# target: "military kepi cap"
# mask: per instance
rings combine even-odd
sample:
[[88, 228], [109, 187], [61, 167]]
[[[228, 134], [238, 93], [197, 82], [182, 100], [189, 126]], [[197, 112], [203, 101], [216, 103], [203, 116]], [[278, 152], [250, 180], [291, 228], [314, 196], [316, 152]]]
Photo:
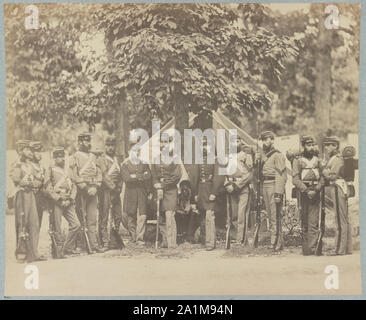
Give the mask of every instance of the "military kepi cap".
[[261, 133], [259, 138], [260, 140], [264, 140], [268, 138], [274, 139], [275, 135], [272, 131], [265, 131]]
[[82, 132], [84, 133], [80, 133], [78, 136], [78, 141], [91, 141], [91, 134], [88, 132]]
[[107, 136], [105, 139], [105, 144], [108, 145], [115, 144], [115, 137], [113, 136]]
[[42, 145], [40, 141], [31, 141], [29, 145], [33, 152], [34, 151], [41, 151], [42, 149]]
[[304, 145], [310, 143], [315, 143], [315, 141], [314, 137], [313, 137], [309, 135], [305, 135], [301, 137], [301, 144]]
[[329, 144], [335, 144], [339, 145], [340, 143], [340, 141], [338, 137], [334, 136], [329, 136], [331, 137], [325, 137], [323, 141], [323, 143], [324, 145]]
[[356, 149], [352, 146], [346, 146], [343, 150], [342, 152], [342, 156], [345, 158], [351, 158], [355, 157], [356, 153]]
[[60, 146], [56, 146], [58, 147], [55, 147], [52, 153], [54, 159], [55, 158], [59, 157], [63, 157], [65, 156], [65, 152], [64, 147]]
[[16, 146], [17, 150], [22, 150], [23, 148], [30, 147], [30, 141], [28, 140], [19, 140], [16, 142]]

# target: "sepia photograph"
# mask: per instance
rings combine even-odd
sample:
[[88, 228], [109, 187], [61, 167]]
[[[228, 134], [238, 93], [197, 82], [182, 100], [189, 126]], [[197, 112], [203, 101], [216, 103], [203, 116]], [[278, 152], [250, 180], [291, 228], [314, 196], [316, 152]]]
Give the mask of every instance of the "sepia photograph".
[[358, 133], [361, 3], [355, 3], [130, 3], [37, 3], [3, 4], [5, 52], [6, 122], [5, 248], [4, 295], [10, 298], [41, 297], [113, 297], [147, 299], [187, 297], [237, 297], [320, 296], [329, 298], [362, 295], [360, 232], [359, 209]]

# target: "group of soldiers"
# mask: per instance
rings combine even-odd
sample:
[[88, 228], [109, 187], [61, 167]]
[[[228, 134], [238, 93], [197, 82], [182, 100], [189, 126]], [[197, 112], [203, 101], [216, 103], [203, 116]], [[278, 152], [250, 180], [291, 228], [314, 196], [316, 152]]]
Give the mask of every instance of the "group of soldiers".
[[[45, 170], [40, 164], [42, 147], [41, 142], [24, 140], [17, 141], [18, 161], [11, 166], [10, 176], [16, 187], [14, 198], [17, 241], [16, 257], [18, 261], [37, 261], [46, 259], [38, 253], [38, 244], [43, 212], [47, 210], [50, 214], [50, 227], [52, 238], [53, 257], [59, 258], [79, 253], [86, 248], [89, 253], [104, 252], [111, 249], [124, 247], [118, 231], [122, 222], [121, 190], [125, 183], [123, 210], [127, 215], [127, 228], [133, 243], [139, 246], [144, 245], [149, 200], [156, 199], [162, 215], [157, 214], [160, 223], [157, 232], [162, 240], [161, 247], [177, 248], [177, 213], [182, 208], [187, 213], [188, 221], [185, 236], [185, 241], [194, 242], [196, 231], [200, 228], [202, 241], [208, 251], [216, 248], [216, 216], [220, 213], [218, 199], [224, 193], [227, 203], [227, 228], [234, 226], [234, 240], [228, 240], [244, 246], [249, 244], [249, 218], [254, 196], [263, 200], [263, 208], [258, 208], [258, 213], [264, 208], [267, 213], [271, 247], [277, 250], [283, 249], [282, 227], [283, 207], [285, 199], [285, 186], [287, 179], [285, 156], [274, 147], [274, 133], [265, 130], [259, 138], [263, 143], [262, 148], [249, 146], [239, 136], [233, 143], [237, 152], [229, 155], [226, 166], [235, 168], [226, 175], [220, 175], [219, 170], [222, 166], [216, 159], [214, 164], [206, 160], [212, 146], [203, 138], [203, 163], [185, 166], [189, 177], [182, 182], [183, 164], [177, 162], [148, 164], [143, 162], [136, 164], [131, 157], [139, 157], [139, 152], [133, 148], [136, 142], [131, 140], [129, 157], [120, 162], [116, 156], [115, 138], [110, 136], [105, 139], [105, 152], [100, 154], [91, 153], [91, 133], [78, 134], [78, 150], [69, 157], [69, 164], [65, 165], [65, 151], [63, 147], [57, 147], [52, 151], [53, 165]], [[323, 142], [326, 161], [320, 159], [315, 140], [312, 136], [303, 136], [301, 140], [302, 152], [287, 155], [292, 164], [293, 181], [296, 191], [301, 220], [303, 255], [321, 254], [322, 236], [324, 232], [324, 199], [326, 195], [333, 200], [336, 220], [336, 239], [335, 254], [350, 254], [352, 250], [352, 233], [348, 213], [347, 199], [349, 192], [344, 176], [345, 158], [340, 155], [340, 140], [335, 137], [326, 137]], [[68, 233], [64, 240], [61, 225], [62, 215], [68, 223]], [[161, 141], [161, 151], [170, 141]], [[170, 152], [174, 159], [174, 148]]]

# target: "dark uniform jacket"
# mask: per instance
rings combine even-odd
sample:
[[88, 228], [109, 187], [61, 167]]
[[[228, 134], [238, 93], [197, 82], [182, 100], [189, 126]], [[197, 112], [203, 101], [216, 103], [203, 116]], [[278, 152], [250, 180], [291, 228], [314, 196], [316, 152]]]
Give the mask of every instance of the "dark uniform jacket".
[[169, 164], [161, 163], [159, 164], [152, 164], [151, 170], [152, 176], [152, 182], [154, 187], [158, 184], [160, 184], [164, 192], [164, 196], [162, 202], [162, 211], [176, 211], [178, 203], [178, 192], [177, 185], [182, 177], [182, 173], [181, 164], [177, 164], [173, 163]]
[[195, 196], [198, 196], [198, 201], [197, 205], [199, 209], [204, 210], [216, 210], [215, 201], [210, 201], [208, 197], [212, 194], [216, 196], [219, 194], [224, 183], [225, 175], [219, 175], [219, 167], [218, 163], [212, 164], [202, 163], [204, 164], [194, 164], [189, 166], [188, 171], [189, 176], [191, 184], [192, 192], [192, 196], [193, 200]]
[[125, 192], [124, 196], [123, 209], [127, 214], [132, 215], [136, 214], [138, 209], [140, 214], [146, 215], [147, 197], [148, 193], [152, 191], [151, 180], [151, 173], [149, 165], [141, 163], [139, 164], [133, 164], [129, 158], [122, 163], [121, 170], [122, 178], [125, 183]]

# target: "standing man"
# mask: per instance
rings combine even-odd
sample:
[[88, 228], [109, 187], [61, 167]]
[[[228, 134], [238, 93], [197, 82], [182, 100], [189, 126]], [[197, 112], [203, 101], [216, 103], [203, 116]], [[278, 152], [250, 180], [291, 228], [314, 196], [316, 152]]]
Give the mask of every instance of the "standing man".
[[147, 200], [148, 196], [151, 192], [151, 173], [149, 165], [141, 162], [137, 164], [133, 163], [132, 158], [138, 159], [139, 155], [139, 150], [132, 150], [133, 146], [138, 142], [134, 138], [133, 132], [130, 135], [130, 149], [129, 156], [122, 164], [121, 173], [122, 171], [122, 177], [126, 187], [124, 197], [124, 210], [127, 214], [128, 218], [128, 230], [130, 234], [132, 242], [135, 242], [139, 245], [144, 245], [144, 238], [146, 226], [147, 204]]
[[325, 193], [332, 201], [335, 214], [336, 235], [335, 236], [335, 255], [344, 255], [352, 253], [352, 230], [348, 213], [348, 189], [346, 181], [344, 179], [344, 161], [339, 152], [340, 141], [337, 137], [333, 136], [331, 137], [326, 137], [323, 142], [326, 159], [328, 159], [323, 170], [323, 174], [325, 181]]
[[31, 141], [30, 144], [31, 151], [33, 152], [33, 158], [32, 162], [34, 173], [34, 186], [35, 184], [34, 190], [36, 202], [37, 210], [39, 218], [39, 225], [40, 229], [44, 210], [47, 209], [47, 202], [45, 194], [43, 187], [44, 186], [45, 170], [42, 166], [40, 162], [42, 158], [41, 152], [42, 150], [42, 146], [41, 142], [37, 141]]
[[90, 152], [91, 146], [91, 133], [81, 133], [78, 137], [78, 144], [79, 148], [70, 159], [70, 167], [72, 174], [72, 181], [77, 185], [76, 207], [78, 218], [84, 228], [87, 228], [87, 233], [89, 240], [92, 253], [97, 252], [104, 252], [100, 247], [99, 249], [97, 238], [97, 221], [98, 217], [97, 196], [97, 188], [101, 186], [102, 176], [100, 168], [97, 163], [95, 155]]
[[50, 218], [52, 220], [53, 230], [55, 237], [56, 245], [62, 247], [62, 230], [61, 228], [62, 216], [65, 218], [69, 226], [66, 240], [63, 246], [62, 255], [74, 254], [75, 244], [76, 238], [80, 230], [80, 223], [77, 217], [75, 209], [76, 187], [74, 183], [72, 182], [68, 171], [65, 167], [65, 152], [63, 147], [56, 147], [53, 152], [54, 166], [52, 166], [46, 171], [45, 180], [45, 189], [50, 199], [52, 199]]
[[[121, 169], [115, 153], [115, 138], [109, 135], [105, 140], [105, 154], [102, 154], [99, 158], [99, 163], [102, 174], [102, 184], [100, 190], [99, 207], [100, 205], [99, 228], [100, 237], [103, 247], [104, 252], [105, 250], [116, 248], [116, 239], [112, 239], [112, 233], [108, 234], [108, 222], [110, 222], [112, 227], [118, 232], [122, 217], [120, 195], [122, 187], [122, 182]], [[111, 212], [111, 216], [109, 216]]]
[[[228, 201], [231, 201], [232, 211], [232, 219], [233, 223], [236, 227], [236, 242], [245, 246], [248, 244], [248, 227], [250, 208], [250, 204], [251, 190], [250, 185], [253, 178], [253, 161], [250, 146], [249, 148], [239, 136], [234, 142], [237, 152], [236, 156], [230, 154], [229, 159], [228, 166], [232, 166], [236, 167], [233, 173], [225, 177], [225, 188], [227, 192]], [[233, 163], [235, 160], [236, 164]]]
[[10, 170], [10, 177], [13, 181], [16, 188], [14, 200], [16, 236], [17, 245], [15, 254], [18, 262], [24, 262], [41, 261], [46, 259], [38, 254], [39, 230], [39, 220], [34, 192], [33, 190], [37, 185], [34, 179], [34, 172], [32, 162], [33, 158], [33, 154], [30, 148], [30, 141], [26, 140], [19, 140], [17, 143], [17, 152], [19, 156], [19, 160], [13, 164]]
[[[168, 248], [173, 248], [177, 247], [177, 231], [175, 215], [177, 209], [178, 195], [177, 185], [182, 177], [181, 164], [179, 163], [164, 163], [162, 157], [160, 157], [160, 164], [153, 163], [151, 169], [153, 185], [157, 192], [158, 199], [162, 201], [161, 211], [165, 211], [166, 226], [165, 227], [166, 239]], [[170, 141], [160, 141], [160, 148], [161, 152], [167, 146], [169, 142], [172, 142], [172, 137], [170, 137]], [[175, 150], [171, 149], [168, 155], [173, 156]]]
[[217, 209], [215, 201], [219, 190], [219, 186], [224, 184], [224, 176], [218, 176], [218, 165], [216, 159], [214, 164], [209, 164], [207, 160], [211, 149], [213, 146], [208, 145], [206, 137], [203, 137], [203, 163], [201, 164], [197, 163], [190, 166], [189, 174], [192, 188], [192, 195], [197, 205], [198, 210], [192, 210], [189, 222], [188, 231], [188, 239], [192, 242], [196, 229], [201, 225], [201, 235], [205, 229], [205, 242], [206, 250], [210, 251], [215, 249], [216, 239], [215, 216], [215, 212]]
[[263, 141], [263, 153], [258, 153], [256, 156], [258, 165], [262, 166], [262, 174], [263, 184], [262, 192], [267, 213], [269, 217], [270, 233], [270, 242], [274, 250], [281, 250], [283, 246], [281, 218], [285, 189], [285, 185], [287, 180], [287, 176], [285, 158], [281, 153], [281, 152], [274, 148], [274, 133], [270, 131], [261, 132], [259, 139]]
[[321, 196], [322, 188], [324, 184], [324, 180], [321, 175], [321, 162], [317, 155], [318, 153], [315, 143], [315, 139], [311, 136], [304, 136], [300, 138], [303, 149], [303, 152], [293, 160], [292, 168], [293, 172], [293, 183], [297, 190], [298, 194], [298, 206], [299, 206], [302, 230], [302, 249], [303, 255], [314, 255], [316, 248], [319, 235], [319, 219]]

